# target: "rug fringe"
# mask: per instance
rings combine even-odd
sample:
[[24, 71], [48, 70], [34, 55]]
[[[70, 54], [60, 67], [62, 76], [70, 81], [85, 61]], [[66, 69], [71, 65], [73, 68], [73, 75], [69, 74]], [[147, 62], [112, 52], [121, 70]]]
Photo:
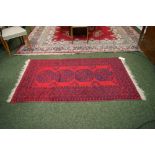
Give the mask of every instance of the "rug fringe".
[[20, 72], [19, 75], [18, 79], [13, 89], [12, 89], [10, 94], [7, 100], [8, 103], [12, 101], [11, 100], [15, 92], [15, 91], [19, 84], [26, 69], [30, 61], [30, 59], [29, 59], [25, 61], [25, 63]]
[[125, 58], [121, 57], [120, 57], [119, 58], [123, 64], [126, 70], [130, 77], [136, 88], [136, 89], [138, 92], [142, 100], [146, 100], [146, 97], [143, 90], [140, 88], [136, 80], [129, 67], [126, 63]]

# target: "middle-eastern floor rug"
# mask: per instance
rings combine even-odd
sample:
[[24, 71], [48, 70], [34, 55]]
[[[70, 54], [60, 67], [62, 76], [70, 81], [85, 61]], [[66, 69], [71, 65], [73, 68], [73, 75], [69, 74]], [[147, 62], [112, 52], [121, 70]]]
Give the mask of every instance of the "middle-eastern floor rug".
[[68, 54], [83, 53], [104, 52], [110, 52], [131, 51], [137, 51], [139, 50], [138, 45], [139, 34], [133, 27], [125, 26], [110, 26], [112, 27], [104, 26], [96, 26], [94, 30], [89, 29], [89, 39], [88, 44], [86, 38], [87, 37], [82, 38], [78, 37], [76, 37], [75, 36], [73, 44], [72, 41], [71, 36], [70, 36], [68, 27], [63, 27], [57, 26], [59, 27], [35, 27], [34, 29], [29, 36], [29, 39], [32, 46], [32, 49], [27, 48], [27, 46], [23, 45], [17, 52], [16, 54], [21, 55], [34, 55], [55, 54]]
[[21, 102], [44, 102], [67, 101], [99, 101], [122, 100], [136, 100], [145, 99], [143, 92], [138, 86], [133, 77], [123, 58], [97, 58], [93, 59], [59, 59], [53, 60], [31, 60], [27, 61], [26, 65], [21, 74], [16, 86], [9, 97], [8, 102], [14, 103]]

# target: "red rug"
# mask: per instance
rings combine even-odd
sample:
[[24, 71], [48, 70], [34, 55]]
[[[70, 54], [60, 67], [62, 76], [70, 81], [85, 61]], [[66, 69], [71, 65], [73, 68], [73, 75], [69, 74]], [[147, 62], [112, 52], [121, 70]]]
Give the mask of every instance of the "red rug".
[[46, 60], [31, 60], [28, 65], [15, 91], [10, 100], [12, 103], [23, 102], [41, 102], [64, 101], [94, 101], [117, 100], [137, 100], [141, 99], [141, 98], [134, 84], [128, 74], [123, 64], [120, 59], [116, 58], [98, 58], [96, 59], [78, 59]]
[[[110, 27], [104, 26], [96, 26], [94, 30], [92, 27], [92, 30], [90, 26], [89, 31], [89, 40], [115, 40], [116, 38], [116, 37], [112, 31]], [[58, 28], [57, 26], [54, 34], [53, 41], [61, 41], [63, 40], [66, 41], [64, 40], [68, 41], [72, 40], [72, 39], [69, 33], [70, 29], [71, 28], [67, 26], [65, 27], [59, 26]], [[86, 40], [86, 36], [83, 36], [79, 35], [81, 36], [77, 36], [75, 37], [74, 35], [74, 39], [79, 40]]]

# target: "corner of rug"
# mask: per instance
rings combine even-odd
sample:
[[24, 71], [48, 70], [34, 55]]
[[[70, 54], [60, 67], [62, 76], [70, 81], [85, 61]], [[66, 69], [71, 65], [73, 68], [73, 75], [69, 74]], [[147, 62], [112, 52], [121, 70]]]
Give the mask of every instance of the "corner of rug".
[[24, 75], [24, 71], [25, 72], [28, 65], [30, 61], [30, 59], [29, 59], [27, 60], [26, 60], [24, 65], [21, 70], [19, 74], [19, 76], [15, 85], [13, 89], [12, 89], [10, 94], [7, 100], [8, 103], [10, 103], [15, 92], [17, 87], [18, 87], [19, 84], [21, 80], [23, 75]]
[[119, 57], [119, 58], [123, 64], [127, 72], [130, 77], [130, 78], [134, 84], [136, 88], [136, 89], [138, 92], [142, 100], [146, 100], [146, 97], [144, 92], [143, 89], [140, 88], [136, 80], [129, 67], [126, 63], [125, 58], [121, 57]]

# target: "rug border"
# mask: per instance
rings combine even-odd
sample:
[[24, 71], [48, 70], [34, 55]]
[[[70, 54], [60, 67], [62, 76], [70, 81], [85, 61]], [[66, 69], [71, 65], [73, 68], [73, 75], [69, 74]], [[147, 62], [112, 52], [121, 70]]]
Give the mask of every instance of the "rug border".
[[129, 67], [126, 62], [124, 57], [118, 57], [121, 61], [127, 72], [135, 87], [141, 98], [141, 99], [145, 101], [146, 99], [145, 93], [144, 93], [143, 89], [140, 88], [136, 80]]
[[29, 64], [30, 60], [31, 59], [27, 59], [25, 62], [25, 63], [20, 72], [16, 83], [14, 87], [11, 91], [10, 95], [8, 97], [7, 102], [10, 103], [17, 88], [26, 70]]
[[127, 52], [125, 53], [139, 52], [143, 53], [143, 51], [139, 49], [137, 51], [133, 50], [135, 51], [130, 50], [126, 51], [122, 50], [116, 51], [88, 51], [90, 52], [83, 51], [85, 52], [79, 51], [75, 53], [74, 52], [68, 53], [67, 52], [69, 51], [66, 51], [61, 53], [57, 52], [53, 53], [47, 52], [48, 53], [43, 53], [39, 51], [39, 53], [34, 53], [24, 54], [26, 53], [21, 54], [17, 54], [17, 53], [13, 55], [23, 56], [24, 55], [28, 56], [35, 55], [70, 55], [68, 54], [72, 55], [76, 54], [74, 55], [78, 54], [76, 55], [80, 54], [84, 54], [97, 53], [119, 53], [124, 52], [122, 53]]

